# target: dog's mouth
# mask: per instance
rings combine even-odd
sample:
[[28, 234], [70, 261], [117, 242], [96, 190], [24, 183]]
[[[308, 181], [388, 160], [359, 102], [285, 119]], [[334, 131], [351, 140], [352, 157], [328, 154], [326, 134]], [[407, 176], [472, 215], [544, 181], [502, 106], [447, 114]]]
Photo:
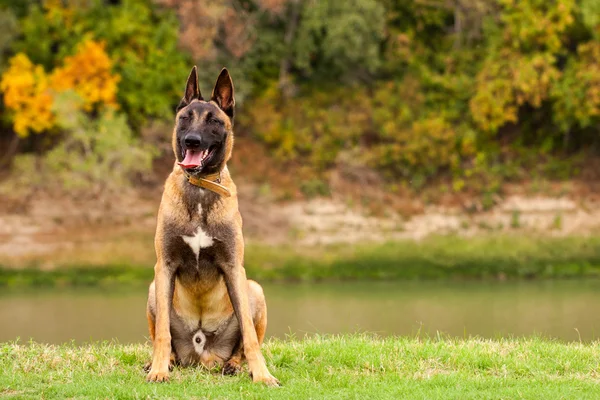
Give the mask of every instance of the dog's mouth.
[[206, 163], [209, 158], [214, 152], [215, 146], [211, 147], [211, 148], [203, 150], [191, 150], [187, 149], [182, 151], [183, 160], [177, 163], [186, 170], [191, 169], [202, 168]]

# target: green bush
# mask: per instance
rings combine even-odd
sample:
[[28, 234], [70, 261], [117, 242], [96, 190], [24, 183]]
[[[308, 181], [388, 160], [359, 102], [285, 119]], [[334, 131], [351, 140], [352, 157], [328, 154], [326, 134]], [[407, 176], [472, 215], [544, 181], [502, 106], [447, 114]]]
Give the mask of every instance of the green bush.
[[[322, 172], [336, 165], [342, 152], [358, 163], [379, 169], [389, 181], [411, 181], [416, 189], [441, 177], [449, 177], [455, 191], [475, 189], [487, 196], [499, 190], [505, 181], [522, 179], [531, 175], [562, 179], [570, 177], [577, 169], [572, 151], [585, 150], [597, 135], [600, 112], [600, 20], [595, 12], [600, 3], [593, 0], [544, 1], [540, 0], [480, 0], [458, 2], [453, 6], [436, 6], [414, 2], [380, 1], [384, 9], [385, 28], [383, 36], [378, 36], [380, 14], [367, 2], [356, 1], [355, 8], [363, 16], [352, 24], [356, 37], [345, 42], [348, 53], [333, 56], [338, 45], [331, 23], [341, 30], [349, 28], [343, 21], [351, 21], [356, 12], [340, 6], [330, 13], [332, 5], [327, 2], [306, 6], [300, 19], [295, 44], [305, 52], [295, 52], [296, 77], [302, 82], [295, 97], [282, 96], [275, 83], [256, 93], [251, 106], [246, 109], [241, 121], [283, 161], [297, 160]], [[282, 28], [264, 25], [257, 29], [273, 32]], [[364, 21], [371, 21], [371, 29], [362, 29]], [[363, 50], [359, 58], [352, 55], [356, 48]], [[360, 47], [359, 42], [371, 44]], [[371, 47], [378, 40], [379, 46]]]
[[[9, 1], [0, 5], [0, 20], [6, 28], [0, 35], [0, 71], [7, 57], [21, 51], [50, 72], [86, 38], [104, 41], [120, 80], [117, 101], [135, 135], [147, 119], [170, 119], [192, 60], [186, 49], [202, 59], [198, 61], [204, 96], [218, 69], [226, 64], [234, 75], [238, 108], [238, 132], [246, 131], [267, 146], [276, 160], [302, 166], [305, 180], [324, 183], [328, 171], [346, 162], [378, 170], [393, 188], [403, 181], [418, 189], [431, 182], [448, 182], [454, 191], [477, 191], [490, 201], [506, 181], [527, 178], [568, 178], [578, 171], [582, 156], [597, 146], [600, 117], [600, 2], [596, 0], [457, 0], [453, 2], [372, 0], [333, 1], [297, 0], [216, 2], [167, 0]], [[92, 124], [97, 115], [86, 115]]]
[[35, 64], [43, 64], [47, 71], [58, 65], [64, 57], [73, 53], [77, 45], [85, 38], [105, 41], [109, 55], [114, 62], [114, 72], [121, 76], [118, 97], [121, 107], [134, 127], [139, 127], [149, 118], [170, 118], [181, 95], [182, 86], [192, 63], [188, 55], [178, 49], [178, 20], [171, 10], [158, 8], [151, 0], [122, 0], [119, 5], [108, 4], [100, 0], [94, 0], [87, 2], [68, 2], [64, 7], [61, 2], [47, 3], [45, 7], [33, 4], [21, 22], [22, 34], [12, 50], [25, 52]]
[[81, 100], [73, 92], [64, 92], [57, 100], [54, 106], [58, 124], [62, 133], [61, 140], [43, 155], [25, 154], [16, 156], [14, 168], [15, 179], [6, 183], [5, 190], [28, 191], [36, 190], [55, 191], [69, 190], [74, 193], [81, 192], [96, 195], [121, 189], [129, 185], [134, 175], [148, 173], [151, 169], [151, 163], [156, 151], [136, 139], [128, 125], [124, 114], [120, 114], [110, 110], [104, 111], [96, 118], [92, 118], [80, 110], [78, 104]]

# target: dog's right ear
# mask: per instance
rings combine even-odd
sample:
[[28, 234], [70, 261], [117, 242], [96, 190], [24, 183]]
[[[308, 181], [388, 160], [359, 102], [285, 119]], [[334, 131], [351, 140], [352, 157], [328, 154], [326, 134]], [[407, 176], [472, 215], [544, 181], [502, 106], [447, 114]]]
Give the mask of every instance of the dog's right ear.
[[176, 111], [178, 111], [191, 103], [194, 99], [203, 100], [199, 87], [198, 82], [197, 68], [198, 67], [194, 66], [191, 71], [187, 80], [186, 86], [184, 95], [179, 104]]

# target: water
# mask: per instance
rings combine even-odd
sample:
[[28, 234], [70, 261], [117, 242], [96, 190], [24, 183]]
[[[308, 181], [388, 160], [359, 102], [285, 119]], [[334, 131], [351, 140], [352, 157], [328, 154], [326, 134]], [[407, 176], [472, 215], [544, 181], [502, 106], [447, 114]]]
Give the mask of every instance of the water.
[[[476, 335], [489, 338], [504, 336], [525, 336], [536, 334], [568, 341], [600, 339], [600, 281], [558, 281], [554, 282], [512, 282], [508, 283], [450, 282], [337, 283], [333, 284], [279, 285], [273, 284], [263, 285], [267, 298], [269, 321], [267, 335], [284, 338], [290, 333], [300, 338], [306, 334], [327, 333], [375, 332], [382, 335], [444, 334], [461, 337]], [[121, 288], [114, 290], [80, 290], [9, 291], [0, 295], [0, 341], [33, 339], [40, 342], [61, 343], [73, 340], [77, 343], [115, 339], [122, 343], [143, 342], [148, 336], [145, 315], [146, 290], [140, 288], [130, 291]]]

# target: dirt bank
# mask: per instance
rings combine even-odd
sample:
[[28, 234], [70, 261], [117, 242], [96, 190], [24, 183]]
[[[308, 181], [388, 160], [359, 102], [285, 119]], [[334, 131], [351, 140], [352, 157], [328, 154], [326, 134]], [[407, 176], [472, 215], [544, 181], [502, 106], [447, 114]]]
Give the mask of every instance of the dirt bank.
[[[290, 165], [288, 169], [274, 168], [265, 148], [241, 137], [236, 146], [236, 154], [230, 165], [238, 187], [240, 207], [244, 220], [245, 237], [247, 241], [273, 245], [294, 244], [305, 246], [340, 243], [380, 242], [392, 240], [419, 240], [433, 234], [453, 234], [467, 237], [502, 232], [511, 233], [515, 232], [554, 236], [595, 234], [600, 231], [600, 184], [595, 177], [586, 181], [550, 182], [537, 182], [507, 185], [493, 199], [493, 206], [486, 209], [478, 197], [429, 189], [425, 193], [387, 192], [377, 174], [340, 167], [329, 173], [326, 184], [330, 191], [328, 196], [309, 199], [299, 190], [300, 172]], [[63, 258], [85, 256], [87, 261], [101, 262], [107, 252], [135, 262], [152, 263], [152, 237], [155, 226], [155, 218], [162, 191], [162, 183], [172, 168], [172, 154], [165, 144], [162, 157], [155, 161], [153, 176], [144, 180], [144, 186], [127, 188], [117, 194], [88, 196], [35, 194], [23, 197], [0, 196], [0, 262], [9, 265], [23, 264], [32, 259], [44, 259], [49, 268]]]
[[[593, 196], [577, 201], [568, 196], [552, 197], [538, 195], [530, 196], [518, 194], [509, 195], [488, 211], [468, 212], [462, 206], [424, 205], [421, 212], [408, 217], [389, 209], [376, 216], [369, 208], [350, 205], [336, 197], [281, 202], [258, 196], [255, 185], [240, 185], [240, 206], [243, 217], [246, 240], [276, 245], [292, 243], [305, 246], [313, 246], [321, 244], [378, 242], [410, 239], [419, 240], [433, 234], [453, 234], [468, 237], [496, 232], [541, 234], [551, 236], [586, 235], [600, 232], [600, 207]], [[18, 210], [5, 204], [0, 213], [0, 260], [6, 264], [21, 264], [33, 259], [48, 259], [44, 264], [51, 268], [56, 260], [63, 260], [71, 254], [85, 255], [87, 261], [101, 262], [104, 254], [137, 262], [152, 262], [152, 237], [155, 225], [155, 216], [160, 196], [160, 189], [143, 195], [133, 191], [127, 196], [121, 196], [118, 202], [98, 201], [77, 201], [67, 198], [33, 198], [25, 209]]]

